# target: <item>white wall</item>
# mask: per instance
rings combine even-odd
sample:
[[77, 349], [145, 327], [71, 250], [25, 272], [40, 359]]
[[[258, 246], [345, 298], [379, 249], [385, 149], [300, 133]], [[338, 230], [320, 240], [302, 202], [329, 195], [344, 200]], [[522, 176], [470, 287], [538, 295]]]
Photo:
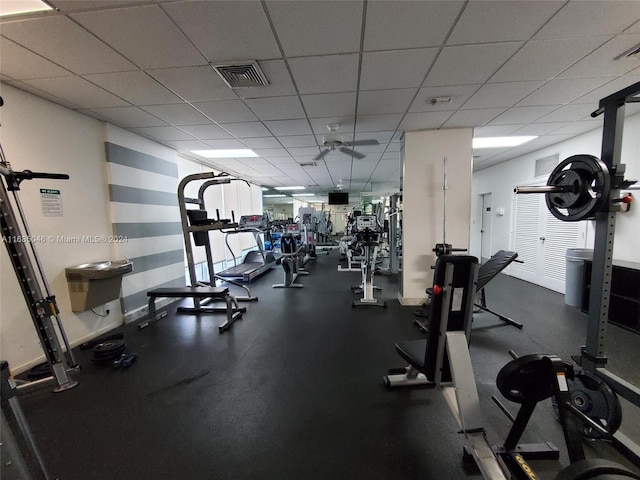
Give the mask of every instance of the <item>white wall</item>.
[[[470, 253], [480, 257], [480, 194], [492, 193], [493, 211], [497, 213], [503, 207], [506, 213], [499, 217], [496, 213], [492, 218], [491, 243], [493, 252], [503, 249], [507, 250], [511, 249], [511, 240], [514, 199], [513, 186], [546, 183], [548, 176], [534, 178], [535, 160], [559, 153], [560, 162], [573, 154], [589, 154], [601, 158], [601, 145], [602, 129], [597, 129], [557, 144], [497, 165], [475, 172], [473, 176], [472, 191], [472, 216], [470, 238]], [[617, 216], [614, 249], [614, 259], [640, 262], [640, 252], [637, 247], [637, 240], [640, 235], [640, 194], [636, 194], [631, 211]], [[622, 152], [622, 163], [626, 164], [626, 179], [640, 179], [640, 114], [625, 118]], [[588, 224], [583, 239], [585, 247], [591, 247], [593, 243], [593, 228]]]
[[[114, 243], [68, 243], [56, 237], [108, 236], [112, 235], [106, 174], [105, 149], [105, 129], [102, 123], [3, 84], [2, 95], [5, 103], [1, 110], [0, 140], [6, 156], [13, 169], [70, 174], [70, 180], [33, 180], [23, 182], [19, 194], [32, 235], [52, 236], [52, 240], [36, 246], [53, 293], [56, 297], [67, 334], [72, 344], [78, 344], [100, 332], [106, 331], [123, 322], [119, 301], [109, 303], [110, 316], [103, 318], [90, 312], [72, 313], [64, 269], [81, 263], [113, 259]], [[45, 359], [37, 336], [5, 247], [0, 254], [0, 357], [9, 361], [14, 371], [19, 372]], [[44, 217], [41, 211], [39, 188], [59, 189], [62, 194], [63, 217]]]

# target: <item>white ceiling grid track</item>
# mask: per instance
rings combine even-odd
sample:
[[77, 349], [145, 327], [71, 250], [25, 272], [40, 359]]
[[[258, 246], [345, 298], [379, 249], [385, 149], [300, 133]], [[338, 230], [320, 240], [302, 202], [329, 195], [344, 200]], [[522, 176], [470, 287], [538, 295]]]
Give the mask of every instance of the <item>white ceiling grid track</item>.
[[[90, 116], [132, 130], [197, 159], [191, 150], [252, 148], [259, 157], [208, 160], [212, 164], [266, 187], [301, 185], [321, 196], [341, 183], [347, 191], [398, 190], [400, 174], [399, 154], [402, 131], [473, 127], [475, 136], [538, 135], [536, 139], [518, 147], [474, 150], [475, 169], [481, 169], [599, 127], [602, 119], [589, 117], [600, 98], [640, 80], [640, 8], [639, 1], [508, 1], [277, 1], [48, 0], [58, 10], [0, 19], [0, 80]], [[263, 85], [229, 88], [232, 80], [246, 86], [257, 80]], [[223, 79], [213, 67], [224, 67], [230, 77]], [[638, 104], [627, 107], [629, 115], [639, 111]], [[327, 124], [340, 127], [327, 133]]]

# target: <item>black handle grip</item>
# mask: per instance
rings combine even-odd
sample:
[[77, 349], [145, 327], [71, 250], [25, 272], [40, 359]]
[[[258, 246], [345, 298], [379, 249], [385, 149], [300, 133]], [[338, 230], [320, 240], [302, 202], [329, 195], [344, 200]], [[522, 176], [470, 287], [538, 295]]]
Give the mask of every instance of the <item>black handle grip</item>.
[[14, 176], [20, 179], [33, 179], [38, 178], [57, 179], [61, 179], [65, 180], [71, 178], [66, 174], [49, 173], [41, 172], [33, 172], [29, 170], [25, 170], [21, 172], [14, 172]]

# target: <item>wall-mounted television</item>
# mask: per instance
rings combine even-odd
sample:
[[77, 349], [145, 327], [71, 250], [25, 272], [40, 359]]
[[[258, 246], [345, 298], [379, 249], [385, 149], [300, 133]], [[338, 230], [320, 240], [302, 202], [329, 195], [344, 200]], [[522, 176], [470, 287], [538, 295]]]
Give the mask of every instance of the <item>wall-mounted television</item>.
[[328, 192], [328, 205], [349, 205], [349, 192]]

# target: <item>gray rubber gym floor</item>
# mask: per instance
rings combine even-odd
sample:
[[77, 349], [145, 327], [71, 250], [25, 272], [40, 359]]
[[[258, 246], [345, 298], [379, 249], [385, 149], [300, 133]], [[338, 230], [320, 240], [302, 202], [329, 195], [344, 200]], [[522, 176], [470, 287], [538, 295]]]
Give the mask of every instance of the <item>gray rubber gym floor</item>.
[[[23, 408], [51, 473], [63, 480], [161, 479], [456, 479], [481, 478], [477, 472], [464, 470], [461, 459], [463, 440], [439, 391], [428, 389], [385, 390], [381, 379], [389, 367], [404, 366], [394, 349], [394, 341], [423, 337], [413, 323], [415, 307], [401, 307], [397, 301], [397, 278], [376, 275], [376, 283], [384, 288], [375, 295], [389, 300], [387, 308], [350, 308], [350, 286], [359, 283], [359, 273], [337, 272], [338, 251], [307, 264], [310, 275], [301, 278], [303, 289], [271, 289], [272, 284], [282, 282], [282, 269], [274, 269], [249, 285], [260, 301], [246, 304], [248, 312], [225, 333], [217, 333], [223, 316], [174, 315], [175, 305], [169, 307], [169, 316], [138, 332], [133, 325], [123, 329], [128, 351], [138, 353], [137, 363], [123, 372], [93, 365], [90, 351], [77, 352], [82, 367], [77, 388], [54, 395], [49, 388], [31, 392], [21, 397]], [[498, 370], [511, 359], [507, 353], [511, 348], [519, 354], [552, 352], [567, 360], [578, 352], [586, 333], [586, 315], [564, 305], [564, 296], [501, 274], [486, 287], [489, 307], [525, 323], [523, 331], [504, 324], [486, 312], [474, 315], [471, 352], [489, 438], [496, 444], [504, 440], [510, 423], [491, 400]], [[561, 430], [548, 401], [540, 403], [522, 440], [536, 442], [551, 441], [563, 450], [560, 462], [533, 462], [541, 478], [551, 478], [567, 463]], [[639, 337], [610, 326], [611, 370], [638, 384]], [[588, 454], [619, 459], [608, 444], [587, 445]], [[621, 428], [629, 433], [639, 430], [637, 416], [630, 414]], [[514, 413], [517, 406], [506, 402]]]

